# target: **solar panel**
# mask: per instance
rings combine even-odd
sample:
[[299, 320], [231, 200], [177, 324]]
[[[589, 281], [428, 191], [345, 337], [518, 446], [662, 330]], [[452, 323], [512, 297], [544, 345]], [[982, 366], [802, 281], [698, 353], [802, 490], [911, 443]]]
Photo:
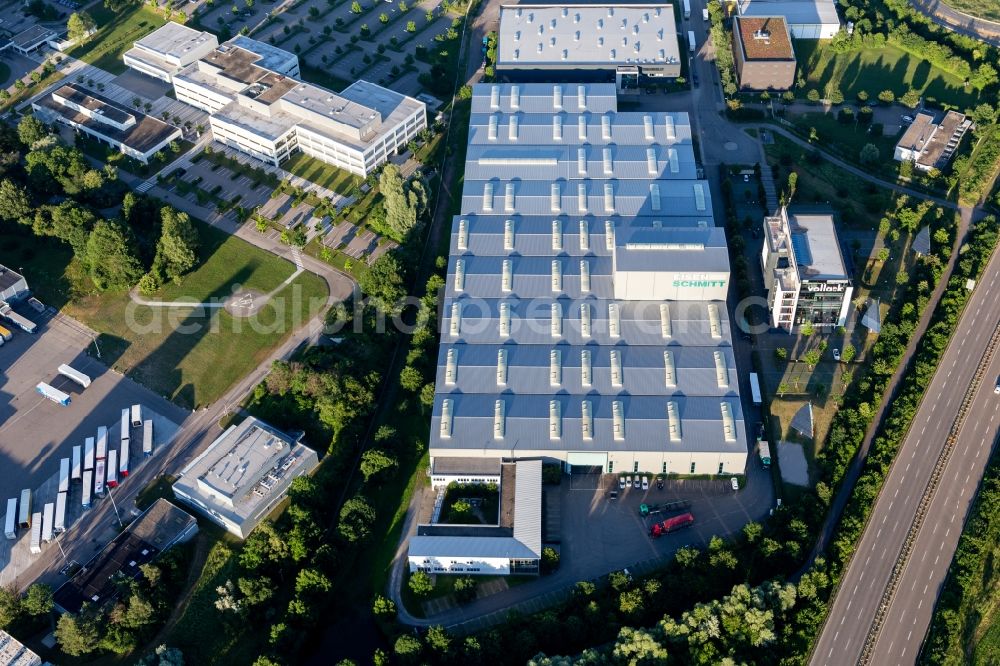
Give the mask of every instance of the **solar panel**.
[[811, 401], [802, 406], [796, 413], [792, 419], [791, 423], [791, 427], [805, 437], [813, 438], [813, 415]]

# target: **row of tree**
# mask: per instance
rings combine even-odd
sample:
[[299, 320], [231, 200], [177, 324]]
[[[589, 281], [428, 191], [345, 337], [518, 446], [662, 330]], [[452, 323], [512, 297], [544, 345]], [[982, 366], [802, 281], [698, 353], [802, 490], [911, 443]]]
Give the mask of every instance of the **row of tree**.
[[[33, 116], [26, 116], [19, 124], [15, 136], [8, 130], [0, 130], [0, 149], [3, 153], [0, 182], [0, 220], [18, 223], [30, 228], [35, 235], [55, 238], [69, 245], [98, 290], [123, 290], [138, 284], [147, 294], [156, 291], [165, 279], [177, 281], [197, 264], [199, 239], [197, 231], [188, 215], [123, 190], [114, 167], [92, 168], [80, 150], [62, 145], [48, 127]], [[121, 202], [120, 217], [108, 219], [108, 209], [117, 200]], [[21, 161], [20, 150], [27, 151]]]

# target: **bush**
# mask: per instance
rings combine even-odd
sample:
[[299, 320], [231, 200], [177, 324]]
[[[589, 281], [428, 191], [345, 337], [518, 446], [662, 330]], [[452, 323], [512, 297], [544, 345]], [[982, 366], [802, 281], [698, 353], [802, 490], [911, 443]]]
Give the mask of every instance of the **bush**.
[[427, 596], [434, 589], [434, 585], [429, 575], [421, 570], [410, 574], [409, 585], [412, 592], [419, 597]]

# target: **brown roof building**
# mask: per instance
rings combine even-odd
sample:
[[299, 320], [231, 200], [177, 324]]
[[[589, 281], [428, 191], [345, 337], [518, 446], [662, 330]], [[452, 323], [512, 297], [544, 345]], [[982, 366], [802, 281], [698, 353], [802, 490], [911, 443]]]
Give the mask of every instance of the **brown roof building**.
[[736, 73], [740, 88], [744, 90], [783, 90], [791, 88], [795, 80], [796, 61], [787, 24], [783, 17], [735, 17], [733, 21], [733, 49]]

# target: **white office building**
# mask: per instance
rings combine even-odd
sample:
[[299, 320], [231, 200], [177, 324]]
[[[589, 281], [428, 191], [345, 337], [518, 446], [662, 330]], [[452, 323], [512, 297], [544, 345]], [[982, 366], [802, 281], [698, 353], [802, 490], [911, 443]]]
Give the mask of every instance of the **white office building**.
[[124, 106], [73, 83], [66, 83], [32, 102], [32, 108], [38, 119], [48, 123], [61, 123], [117, 149], [124, 154], [146, 164], [157, 153], [167, 148], [171, 142], [182, 139], [181, 129], [165, 122]]
[[497, 44], [496, 72], [506, 79], [518, 81], [542, 80], [549, 81], [562, 75], [573, 81], [616, 81], [619, 91], [638, 90], [640, 76], [657, 78], [681, 76], [681, 61], [674, 10], [670, 4], [617, 4], [583, 5], [579, 4], [529, 5], [502, 5]]
[[430, 439], [432, 470], [462, 471], [442, 464], [442, 458], [536, 458], [563, 462], [568, 471], [638, 472], [685, 474], [735, 474], [744, 472], [747, 456], [746, 436], [726, 303], [730, 270], [723, 231], [715, 227], [707, 182], [697, 178], [687, 113], [619, 112], [614, 84], [522, 84], [477, 85], [474, 89], [461, 213], [453, 223]]
[[169, 23], [142, 40], [125, 55], [126, 65], [173, 83], [177, 99], [209, 113], [211, 130], [216, 141], [276, 166], [298, 151], [363, 177], [401, 151], [427, 126], [425, 103], [365, 81], [357, 81], [339, 94], [301, 80], [297, 55], [241, 35], [219, 46], [213, 36]]
[[519, 460], [513, 463], [503, 463], [498, 459], [484, 459], [485, 463], [495, 467], [498, 473], [499, 510], [497, 525], [477, 525], [429, 524], [418, 525], [416, 536], [411, 537], [408, 547], [408, 564], [411, 572], [422, 571], [433, 574], [489, 575], [522, 575], [539, 573], [542, 548], [542, 464], [540, 460]]
[[142, 73], [170, 83], [175, 75], [185, 67], [212, 52], [219, 45], [216, 36], [208, 32], [196, 30], [174, 22], [168, 22], [162, 27], [136, 42], [123, 56], [125, 65]]
[[203, 513], [210, 519], [240, 538], [246, 538], [284, 497], [293, 479], [298, 476], [312, 472], [319, 464], [315, 451], [255, 418], [249, 417], [238, 425], [231, 426], [199, 456], [183, 469], [173, 488], [177, 498]]

